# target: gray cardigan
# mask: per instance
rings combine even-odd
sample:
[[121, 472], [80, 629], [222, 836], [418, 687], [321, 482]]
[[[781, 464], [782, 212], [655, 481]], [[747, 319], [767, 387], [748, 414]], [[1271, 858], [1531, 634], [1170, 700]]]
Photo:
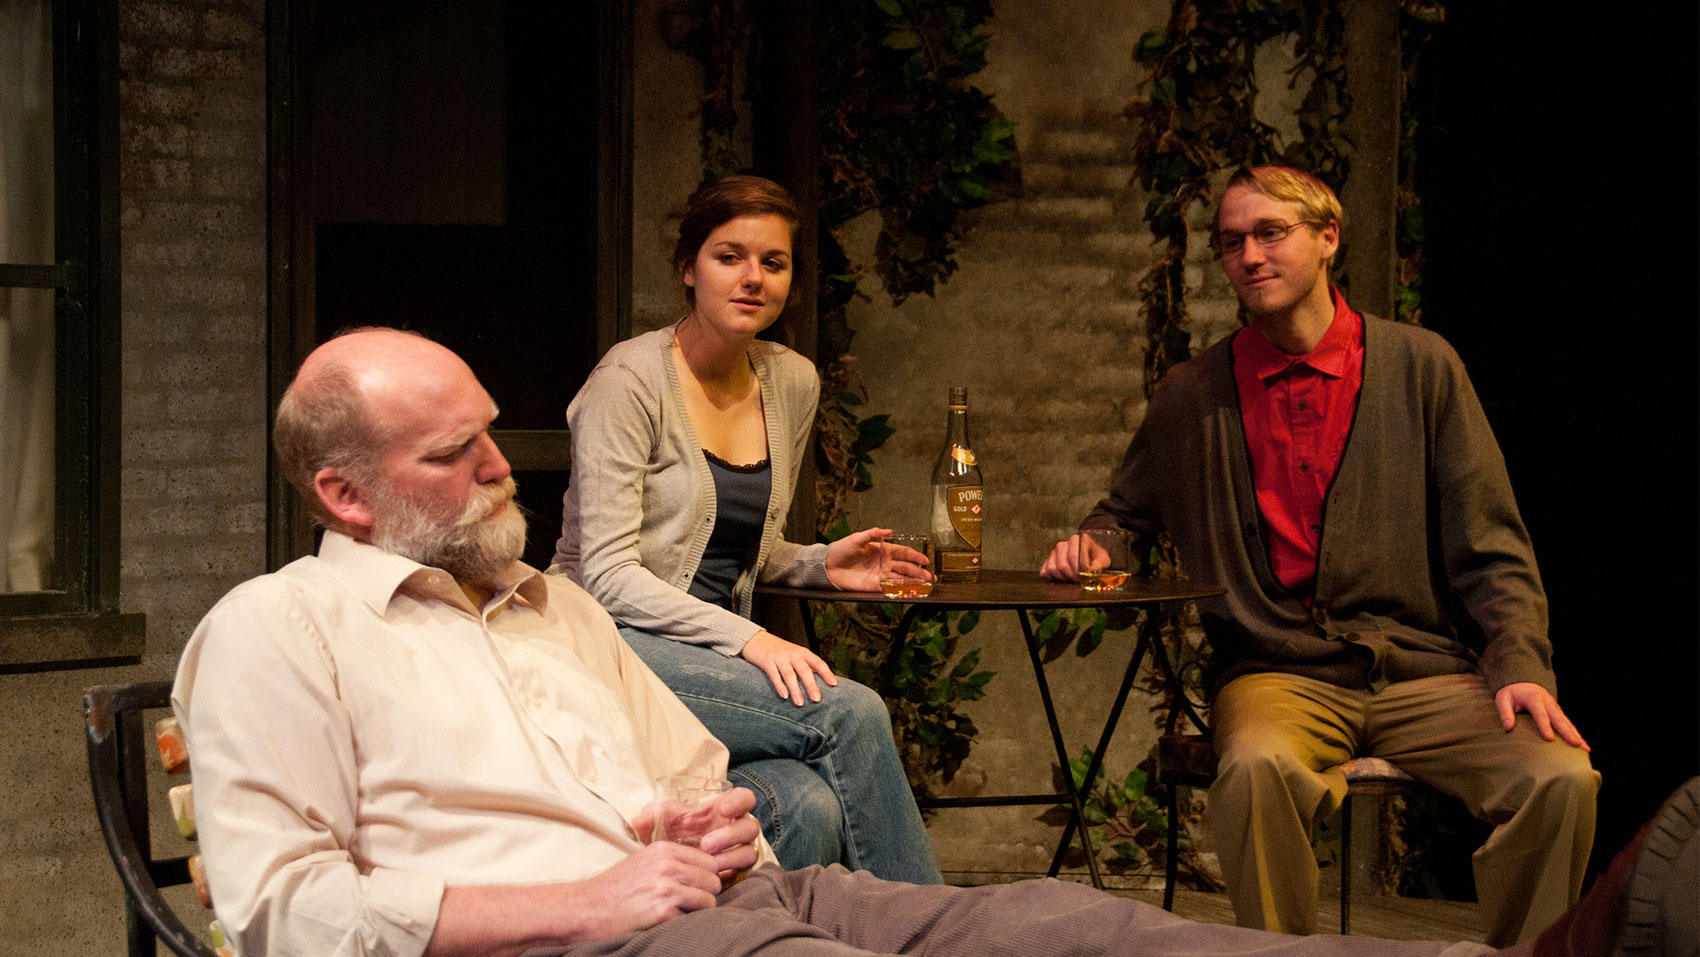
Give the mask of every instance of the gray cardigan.
[[1226, 586], [1227, 596], [1198, 603], [1212, 650], [1211, 690], [1240, 674], [1273, 671], [1305, 675], [1342, 686], [1378, 688], [1391, 681], [1481, 670], [1491, 691], [1520, 680], [1534, 682], [1555, 693], [1544, 591], [1498, 446], [1458, 355], [1429, 330], [1366, 316], [1363, 385], [1347, 444], [1326, 501], [1313, 600], [1309, 608], [1277, 581], [1270, 569], [1227, 339], [1169, 372], [1116, 473], [1111, 492], [1082, 523], [1082, 527], [1119, 525], [1147, 534], [1167, 529], [1191, 578]]
[[747, 350], [761, 389], [773, 481], [758, 553], [733, 586], [737, 614], [687, 594], [717, 520], [713, 478], [685, 407], [670, 347], [677, 324], [618, 344], [601, 360], [566, 411], [574, 447], [571, 480], [563, 502], [563, 529], [550, 572], [565, 574], [583, 586], [619, 622], [671, 639], [704, 645], [734, 656], [760, 627], [749, 620], [756, 581], [832, 588], [825, 570], [826, 545], [796, 545], [780, 537], [812, 429], [820, 382], [811, 362], [778, 344], [757, 340]]

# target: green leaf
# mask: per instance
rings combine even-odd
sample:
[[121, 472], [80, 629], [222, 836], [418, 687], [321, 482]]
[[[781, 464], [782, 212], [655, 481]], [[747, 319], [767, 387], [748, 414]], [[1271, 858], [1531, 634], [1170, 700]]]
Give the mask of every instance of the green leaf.
[[1014, 155], [1013, 151], [997, 143], [987, 142], [983, 140], [975, 143], [972, 149], [972, 155], [983, 164], [996, 166], [1004, 163]]
[[1102, 642], [1108, 623], [1107, 617], [1100, 616], [1086, 631], [1080, 639], [1078, 653], [1083, 656], [1096, 649]]
[[980, 651], [976, 649], [964, 655], [951, 672], [953, 676], [960, 678], [968, 676], [977, 667], [980, 656]]
[[1419, 247], [1424, 243], [1426, 233], [1422, 208], [1416, 205], [1408, 207], [1398, 215], [1398, 241], [1402, 246]]
[[896, 431], [889, 424], [889, 414], [882, 413], [859, 420], [857, 424], [858, 439], [855, 445], [859, 448], [870, 450], [880, 448]]
[[1015, 128], [1014, 122], [1000, 116], [989, 120], [982, 126], [979, 137], [979, 142], [1000, 142], [1011, 137]]
[[1176, 81], [1171, 77], [1160, 77], [1153, 82], [1151, 96], [1152, 102], [1161, 105], [1169, 105], [1175, 103], [1177, 96]]
[[955, 623], [958, 634], [964, 635], [972, 631], [980, 621], [980, 610], [970, 610], [962, 613]]
[[911, 30], [893, 30], [885, 39], [883, 45], [888, 48], [896, 50], [909, 50], [917, 48], [920, 44], [920, 36]]
[[895, 0], [876, 0], [876, 7], [882, 12], [892, 17], [900, 17], [904, 14], [901, 5]]
[[1145, 66], [1152, 67], [1159, 63], [1169, 47], [1167, 36], [1163, 31], [1154, 29], [1144, 33], [1138, 40], [1133, 54], [1136, 61]]
[[957, 180], [958, 188], [971, 199], [983, 201], [990, 199], [994, 195], [994, 191], [990, 183], [978, 175], [970, 174]]

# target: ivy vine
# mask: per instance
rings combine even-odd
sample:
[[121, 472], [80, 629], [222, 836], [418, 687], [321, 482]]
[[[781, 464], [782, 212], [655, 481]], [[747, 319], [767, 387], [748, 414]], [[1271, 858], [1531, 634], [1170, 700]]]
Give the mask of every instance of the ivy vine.
[[[822, 360], [822, 390], [817, 424], [817, 530], [827, 540], [849, 532], [844, 510], [850, 494], [872, 487], [872, 454], [892, 432], [884, 415], [859, 415], [866, 398], [857, 378], [848, 313], [866, 266], [853, 261], [843, 239], [848, 223], [872, 212], [880, 221], [871, 268], [894, 308], [916, 293], [930, 295], [955, 272], [960, 213], [1007, 196], [1017, 177], [1012, 125], [969, 80], [984, 67], [988, 36], [981, 29], [991, 13], [989, 0], [829, 0], [818, 7], [821, 28], [820, 113], [822, 156], [819, 225], [818, 350]], [[889, 639], [896, 606], [873, 612], [862, 606], [840, 606], [833, 638], [840, 665], [881, 692], [893, 712], [894, 732], [916, 793], [929, 795], [934, 781], [950, 782], [966, 756], [977, 729], [958, 704], [979, 698], [994, 673], [978, 669], [978, 650], [955, 659], [958, 640], [977, 623], [977, 615], [954, 613], [919, 620], [902, 651], [893, 651]]]
[[[822, 144], [818, 246], [817, 329], [821, 390], [817, 421], [817, 536], [829, 541], [848, 533], [846, 507], [851, 494], [871, 488], [873, 453], [893, 434], [886, 414], [864, 414], [868, 398], [857, 371], [848, 312], [869, 267], [894, 307], [917, 293], [930, 295], [955, 272], [960, 213], [1009, 196], [1018, 178], [1012, 125], [970, 81], [985, 65], [990, 0], [827, 0], [816, 7], [820, 26], [819, 117]], [[920, 621], [901, 652], [891, 647], [892, 609], [857, 605], [822, 608], [816, 622], [840, 669], [880, 690], [893, 713], [894, 733], [917, 792], [928, 793], [934, 780], [950, 781], [967, 753], [976, 728], [957, 705], [980, 696], [994, 673], [978, 669], [978, 651], [956, 656], [958, 640], [978, 619], [957, 613]], [[742, 4], [729, 0], [701, 0], [697, 25], [686, 45], [704, 65], [701, 145], [705, 177], [742, 169], [733, 149], [740, 56], [750, 57], [759, 41]], [[880, 224], [872, 263], [853, 262], [843, 239], [849, 222], [872, 212]]]
[[[1184, 271], [1188, 248], [1190, 215], [1210, 201], [1214, 176], [1240, 166], [1273, 163], [1307, 169], [1337, 190], [1345, 178], [1351, 145], [1341, 131], [1341, 120], [1351, 105], [1345, 74], [1344, 19], [1340, 4], [1316, 0], [1278, 3], [1255, 0], [1175, 0], [1166, 29], [1144, 33], [1134, 49], [1134, 59], [1149, 71], [1144, 83], [1149, 92], [1125, 108], [1137, 128], [1133, 152], [1134, 181], [1150, 194], [1143, 216], [1160, 250], [1139, 284], [1148, 337], [1144, 389], [1149, 398], [1168, 369], [1191, 356]], [[1292, 42], [1293, 64], [1288, 70], [1289, 84], [1310, 83], [1296, 112], [1300, 137], [1285, 144], [1276, 129], [1256, 118], [1257, 81], [1254, 62], [1259, 48], [1271, 42]]]
[[1423, 248], [1425, 238], [1422, 205], [1416, 184], [1419, 114], [1416, 104], [1422, 54], [1445, 21], [1444, 5], [1434, 0], [1405, 0], [1401, 5], [1402, 104], [1398, 159], [1396, 250], [1398, 265], [1398, 284], [1395, 294], [1395, 319], [1420, 325], [1422, 312], [1422, 274], [1425, 263]]
[[[1348, 173], [1352, 145], [1341, 128], [1351, 103], [1346, 83], [1344, 6], [1322, 0], [1174, 0], [1166, 28], [1143, 34], [1132, 54], [1147, 71], [1144, 95], [1129, 105], [1125, 114], [1137, 124], [1133, 181], [1150, 194], [1144, 215], [1159, 252], [1139, 285], [1148, 336], [1144, 388], [1149, 398], [1170, 367], [1190, 357], [1184, 274], [1191, 223], [1212, 199], [1213, 181], [1226, 170], [1273, 163], [1308, 170], [1339, 193]], [[1415, 184], [1417, 112], [1410, 106], [1422, 47], [1445, 17], [1440, 0], [1400, 0], [1405, 104], [1399, 150], [1397, 319], [1421, 321], [1422, 208]], [[1287, 72], [1289, 85], [1310, 83], [1295, 113], [1299, 135], [1289, 143], [1256, 116], [1258, 49], [1269, 43], [1291, 43], [1292, 63]], [[1116, 791], [1112, 784], [1101, 802], [1108, 826], [1120, 818], [1123, 833], [1148, 837], [1161, 829], [1132, 787], [1145, 782], [1136, 769]], [[1178, 661], [1190, 650], [1179, 613], [1171, 610], [1163, 633]], [[1152, 677], [1142, 686], [1153, 695], [1152, 713], [1169, 714], [1175, 690]], [[1138, 858], [1139, 844], [1122, 841], [1116, 859]], [[1157, 566], [1180, 570], [1173, 552], [1157, 555]], [[1076, 640], [1082, 654], [1097, 642], [1082, 630]], [[1203, 659], [1196, 654], [1188, 667], [1197, 668]]]

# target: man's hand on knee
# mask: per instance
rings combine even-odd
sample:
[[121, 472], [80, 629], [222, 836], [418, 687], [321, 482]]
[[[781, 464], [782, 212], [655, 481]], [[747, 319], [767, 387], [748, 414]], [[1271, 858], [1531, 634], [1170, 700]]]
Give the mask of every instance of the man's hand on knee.
[[716, 857], [700, 849], [667, 842], [656, 842], [590, 879], [571, 886], [584, 896], [575, 895], [587, 918], [584, 939], [593, 939], [613, 934], [644, 929], [696, 910], [711, 908], [722, 886]]
[[1538, 731], [1545, 740], [1552, 741], [1556, 736], [1572, 746], [1591, 752], [1590, 747], [1557, 703], [1556, 699], [1541, 686], [1531, 682], [1520, 682], [1503, 686], [1494, 697], [1503, 728], [1509, 732], [1515, 725], [1517, 712], [1522, 711], [1530, 715]]

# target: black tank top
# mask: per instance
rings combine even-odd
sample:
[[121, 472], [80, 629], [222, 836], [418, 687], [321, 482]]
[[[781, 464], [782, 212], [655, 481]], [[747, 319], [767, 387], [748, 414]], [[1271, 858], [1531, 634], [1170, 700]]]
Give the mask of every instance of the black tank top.
[[695, 597], [734, 611], [733, 589], [741, 572], [754, 562], [760, 544], [766, 508], [771, 496], [771, 465], [768, 459], [749, 465], [733, 465], [704, 450], [714, 481], [717, 505], [716, 523], [688, 592]]

